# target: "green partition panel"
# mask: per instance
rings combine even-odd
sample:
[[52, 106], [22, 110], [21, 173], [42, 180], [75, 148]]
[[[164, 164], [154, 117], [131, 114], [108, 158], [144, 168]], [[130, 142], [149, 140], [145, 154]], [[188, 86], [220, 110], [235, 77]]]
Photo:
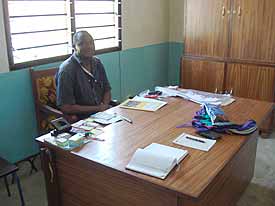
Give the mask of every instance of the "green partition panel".
[[0, 91], [1, 95], [0, 108], [1, 119], [0, 124], [0, 132], [1, 130], [0, 139], [0, 156], [5, 158], [12, 162], [20, 160], [26, 157], [34, 154], [38, 152], [38, 148], [34, 140], [37, 135], [35, 114], [34, 103], [32, 93], [31, 81], [30, 79], [29, 70], [25, 69], [23, 70], [5, 73], [0, 75]]

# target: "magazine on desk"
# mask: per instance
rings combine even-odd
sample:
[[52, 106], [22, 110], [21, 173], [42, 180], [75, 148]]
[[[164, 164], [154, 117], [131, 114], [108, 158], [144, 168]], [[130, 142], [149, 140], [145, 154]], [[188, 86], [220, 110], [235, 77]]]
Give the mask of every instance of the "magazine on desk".
[[161, 101], [158, 100], [141, 97], [140, 97], [137, 96], [132, 99], [129, 99], [123, 102], [120, 106], [122, 108], [138, 110], [151, 111], [156, 111], [162, 107], [167, 104], [167, 102]]

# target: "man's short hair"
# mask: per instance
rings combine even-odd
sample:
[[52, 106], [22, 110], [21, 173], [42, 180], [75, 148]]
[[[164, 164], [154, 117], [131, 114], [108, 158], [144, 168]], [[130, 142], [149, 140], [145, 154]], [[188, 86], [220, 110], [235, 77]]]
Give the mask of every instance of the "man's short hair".
[[90, 36], [93, 40], [93, 38], [87, 31], [83, 30], [76, 32], [73, 36], [73, 41], [72, 45], [74, 49], [75, 47], [75, 46], [79, 41], [81, 37], [81, 36], [86, 35]]

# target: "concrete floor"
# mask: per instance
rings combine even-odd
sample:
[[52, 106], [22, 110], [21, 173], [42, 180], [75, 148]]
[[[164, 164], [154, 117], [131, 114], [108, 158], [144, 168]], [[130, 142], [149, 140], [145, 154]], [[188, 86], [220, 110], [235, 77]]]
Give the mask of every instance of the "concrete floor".
[[[256, 161], [254, 177], [236, 206], [275, 206], [275, 133], [273, 133], [270, 138], [266, 139], [259, 138], [258, 144]], [[44, 179], [42, 171], [29, 175], [29, 163], [22, 163], [19, 165], [20, 169], [19, 173], [26, 203], [26, 206], [47, 206], [47, 202], [46, 195]], [[1, 179], [0, 184], [0, 206], [9, 206], [20, 205], [19, 197], [16, 185], [10, 185], [12, 196], [8, 198], [4, 185], [4, 183]], [[39, 157], [36, 161], [36, 165], [40, 168]]]

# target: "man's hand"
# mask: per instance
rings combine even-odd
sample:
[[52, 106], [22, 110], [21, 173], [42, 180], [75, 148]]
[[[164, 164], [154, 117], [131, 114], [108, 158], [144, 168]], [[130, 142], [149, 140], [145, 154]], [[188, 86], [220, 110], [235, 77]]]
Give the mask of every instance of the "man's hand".
[[106, 110], [110, 108], [110, 106], [106, 104], [101, 103], [99, 106], [99, 111], [101, 112]]

